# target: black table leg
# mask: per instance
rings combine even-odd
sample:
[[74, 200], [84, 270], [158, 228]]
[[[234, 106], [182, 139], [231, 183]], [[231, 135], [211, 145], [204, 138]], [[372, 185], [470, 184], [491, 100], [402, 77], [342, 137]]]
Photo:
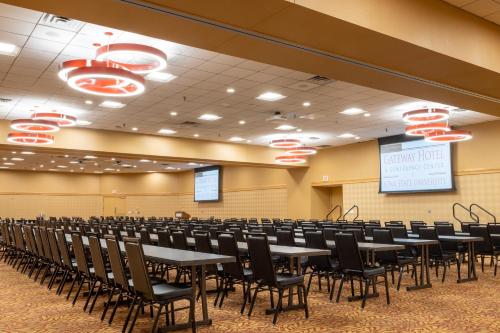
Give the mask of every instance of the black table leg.
[[467, 278], [463, 279], [459, 279], [458, 278], [457, 283], [462, 283], [472, 281], [476, 281], [477, 279], [475, 264], [474, 243], [475, 242], [467, 242], [468, 257], [467, 274]]
[[416, 270], [415, 274], [417, 283], [413, 286], [408, 286], [406, 291], [410, 291], [432, 287], [430, 280], [430, 273], [429, 250], [429, 245], [421, 245], [421, 252], [420, 275], [420, 281], [417, 279], [418, 273]]

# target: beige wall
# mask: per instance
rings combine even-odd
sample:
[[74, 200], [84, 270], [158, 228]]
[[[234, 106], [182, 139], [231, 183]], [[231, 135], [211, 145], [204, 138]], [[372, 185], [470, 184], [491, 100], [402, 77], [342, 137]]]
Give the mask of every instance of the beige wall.
[[[132, 215], [151, 216], [172, 216], [176, 210], [183, 210], [194, 216], [203, 217], [258, 217], [323, 218], [335, 204], [342, 203], [345, 209], [355, 204], [359, 205], [362, 219], [398, 219], [451, 220], [451, 206], [455, 201], [467, 204], [476, 202], [500, 215], [500, 154], [496, 154], [495, 145], [500, 142], [500, 121], [470, 126], [475, 139], [454, 145], [454, 163], [457, 191], [449, 193], [390, 195], [378, 193], [379, 162], [377, 141], [370, 141], [322, 150], [310, 160], [310, 167], [287, 169], [243, 166], [224, 166], [222, 179], [223, 201], [214, 203], [197, 203], [193, 201], [194, 180], [192, 171], [176, 173], [126, 174], [89, 175], [62, 173], [0, 171], [0, 216], [34, 216], [41, 213], [54, 216], [71, 215], [87, 216], [113, 212], [120, 201], [118, 209]], [[322, 182], [323, 176], [328, 176], [328, 182]], [[122, 200], [105, 199], [113, 196]]]

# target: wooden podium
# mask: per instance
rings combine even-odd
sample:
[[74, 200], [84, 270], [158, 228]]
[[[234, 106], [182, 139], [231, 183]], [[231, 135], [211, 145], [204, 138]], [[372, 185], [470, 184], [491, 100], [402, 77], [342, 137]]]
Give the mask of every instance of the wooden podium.
[[175, 217], [179, 219], [189, 219], [191, 216], [187, 213], [183, 211], [179, 211], [175, 212]]

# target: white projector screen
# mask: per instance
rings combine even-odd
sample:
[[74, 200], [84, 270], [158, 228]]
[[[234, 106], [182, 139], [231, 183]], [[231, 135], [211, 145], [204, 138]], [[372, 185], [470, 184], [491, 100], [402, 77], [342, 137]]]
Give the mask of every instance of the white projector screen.
[[403, 135], [394, 137], [383, 138], [379, 139], [380, 157], [380, 192], [385, 193], [431, 192], [438, 191], [450, 191], [454, 190], [454, 185], [452, 169], [451, 147], [450, 143], [435, 143], [427, 142], [422, 139], [409, 139]]
[[213, 166], [211, 167], [199, 168], [195, 169], [194, 178], [194, 194], [194, 202], [201, 202], [220, 201], [220, 184], [221, 168], [218, 166]]

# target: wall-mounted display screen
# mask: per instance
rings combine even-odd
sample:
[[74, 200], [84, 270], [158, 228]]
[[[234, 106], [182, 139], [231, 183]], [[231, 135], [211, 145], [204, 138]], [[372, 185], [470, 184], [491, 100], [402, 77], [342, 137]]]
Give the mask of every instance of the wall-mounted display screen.
[[454, 190], [454, 184], [452, 168], [451, 143], [427, 142], [420, 138], [414, 138], [401, 135], [379, 139], [380, 161], [380, 192], [385, 193], [431, 192], [436, 191], [450, 191]]
[[201, 202], [220, 201], [221, 170], [221, 166], [209, 166], [211, 167], [198, 168], [194, 170], [194, 202]]

